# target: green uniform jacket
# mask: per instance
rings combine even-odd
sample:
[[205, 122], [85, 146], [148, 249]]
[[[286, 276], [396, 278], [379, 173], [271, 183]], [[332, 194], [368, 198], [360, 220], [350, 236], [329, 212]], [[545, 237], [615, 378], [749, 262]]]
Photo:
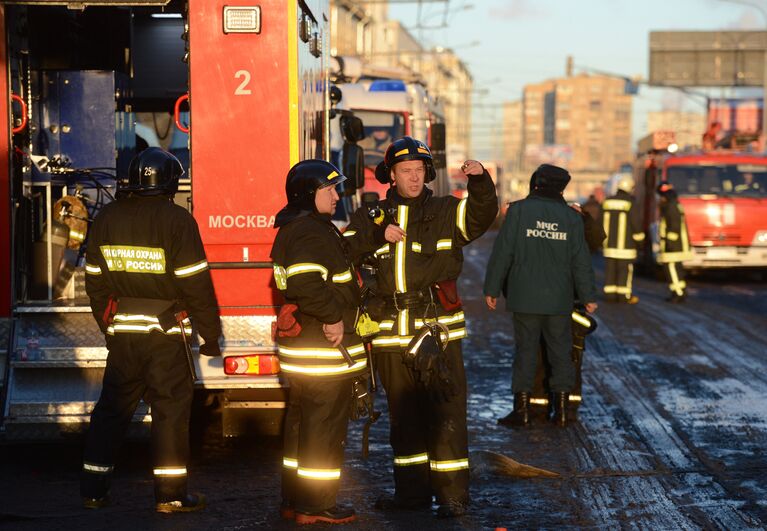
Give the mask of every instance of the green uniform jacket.
[[486, 273], [484, 288], [485, 295], [496, 297], [503, 291], [506, 298], [506, 309], [515, 312], [549, 315], [568, 315], [572, 312], [574, 288], [578, 299], [585, 302], [594, 302], [596, 298], [595, 280], [581, 217], [560, 198], [545, 197], [534, 193], [523, 200], [511, 204], [495, 242]]
[[[421, 291], [441, 281], [457, 279], [462, 269], [464, 246], [484, 233], [495, 219], [498, 209], [496, 190], [489, 174], [485, 171], [483, 175], [470, 177], [467, 188], [469, 197], [460, 200], [454, 196], [434, 197], [428, 188], [418, 198], [404, 199], [392, 188], [378, 205], [387, 215], [378, 226], [370, 218], [368, 208], [357, 209], [345, 234], [356, 254], [366, 251], [373, 254], [373, 262], [377, 269], [377, 282], [376, 293], [381, 297], [391, 297], [393, 293]], [[372, 342], [377, 350], [396, 350], [406, 347], [413, 335], [423, 324], [423, 316], [412, 310], [393, 311], [389, 309], [385, 314], [373, 316], [380, 321], [381, 332]], [[459, 307], [447, 313], [437, 299], [436, 312], [440, 321], [450, 329], [450, 340], [460, 339], [466, 335], [463, 310]], [[378, 228], [395, 221], [408, 234], [404, 241], [394, 244], [379, 241], [377, 235]], [[427, 317], [434, 318], [433, 310]]]
[[659, 227], [660, 249], [658, 256], [658, 263], [680, 262], [692, 259], [692, 254], [690, 246], [684, 211], [681, 205], [675, 200], [661, 203], [660, 208], [660, 220]]
[[[277, 337], [281, 371], [297, 377], [318, 378], [345, 378], [365, 371], [367, 364], [364, 346], [355, 331], [356, 315], [361, 298], [356, 273], [349, 258], [343, 237], [330, 220], [329, 216], [315, 213], [299, 217], [279, 228], [271, 253], [276, 285], [284, 294], [286, 302], [298, 306], [295, 316], [301, 327], [301, 333], [294, 337]], [[355, 363], [350, 368], [338, 349], [333, 347], [323, 334], [322, 325], [335, 323], [343, 319], [345, 328], [343, 343]]]

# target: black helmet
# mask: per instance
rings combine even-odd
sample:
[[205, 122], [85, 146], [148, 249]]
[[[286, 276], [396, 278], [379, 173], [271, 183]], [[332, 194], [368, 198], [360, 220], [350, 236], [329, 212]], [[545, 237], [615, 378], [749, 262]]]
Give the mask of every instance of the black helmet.
[[133, 158], [129, 167], [127, 186], [123, 187], [121, 191], [133, 192], [141, 195], [166, 194], [172, 195], [177, 192], [179, 179], [184, 173], [183, 166], [177, 158], [168, 152], [156, 147], [149, 147]]
[[390, 144], [385, 153], [384, 160], [376, 167], [375, 176], [377, 180], [383, 184], [389, 184], [391, 180], [390, 170], [398, 163], [411, 160], [423, 160], [426, 168], [425, 183], [433, 181], [436, 177], [436, 172], [433, 163], [433, 159], [430, 150], [424, 143], [409, 136], [405, 136], [398, 139]]
[[314, 197], [317, 190], [340, 184], [347, 179], [337, 167], [327, 161], [315, 159], [310, 159], [295, 164], [288, 172], [285, 185], [288, 204], [276, 215], [275, 226], [279, 227], [300, 216], [304, 213], [315, 211], [315, 204]]

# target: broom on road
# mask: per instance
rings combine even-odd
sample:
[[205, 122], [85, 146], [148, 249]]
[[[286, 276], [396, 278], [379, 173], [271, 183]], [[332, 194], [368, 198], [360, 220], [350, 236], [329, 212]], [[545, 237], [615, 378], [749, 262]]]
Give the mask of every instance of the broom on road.
[[554, 472], [521, 463], [507, 456], [495, 452], [484, 450], [477, 450], [470, 453], [471, 470], [476, 473], [487, 473], [505, 476], [522, 478], [545, 477], [562, 477], [559, 473]]

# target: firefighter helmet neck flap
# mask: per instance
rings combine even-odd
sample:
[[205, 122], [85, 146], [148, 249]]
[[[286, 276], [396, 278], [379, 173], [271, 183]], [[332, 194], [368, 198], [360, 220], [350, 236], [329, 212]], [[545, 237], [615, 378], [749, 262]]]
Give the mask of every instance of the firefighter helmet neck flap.
[[391, 173], [392, 168], [398, 163], [411, 160], [422, 160], [425, 165], [425, 184], [433, 181], [436, 177], [436, 171], [434, 167], [433, 160], [430, 150], [424, 143], [409, 136], [405, 136], [398, 139], [390, 144], [385, 153], [384, 160], [377, 165], [375, 172], [375, 176], [378, 181], [383, 184], [392, 184]]
[[157, 147], [151, 147], [144, 150], [131, 160], [129, 169], [127, 186], [123, 187], [121, 191], [130, 192], [139, 195], [173, 195], [177, 192], [179, 179], [185, 173], [182, 164], [175, 156]]
[[296, 164], [290, 169], [287, 175], [285, 188], [286, 190], [287, 204], [277, 215], [275, 219], [275, 227], [281, 227], [296, 218], [316, 211], [315, 204], [315, 191], [342, 183], [346, 178], [335, 165], [323, 160], [310, 159]]

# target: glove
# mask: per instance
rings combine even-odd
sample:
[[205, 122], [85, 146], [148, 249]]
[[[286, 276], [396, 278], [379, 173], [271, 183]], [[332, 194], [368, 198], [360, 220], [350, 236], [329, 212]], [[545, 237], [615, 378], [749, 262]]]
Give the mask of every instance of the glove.
[[419, 381], [424, 387], [433, 400], [440, 402], [445, 402], [457, 395], [457, 387], [453, 381], [451, 368], [448, 360], [444, 352], [444, 347], [440, 333], [447, 332], [443, 325], [427, 324], [413, 339], [406, 352], [411, 356], [413, 368]]
[[223, 356], [217, 340], [205, 340], [204, 344], [200, 346], [199, 351], [200, 354], [205, 356], [212, 357], [218, 357]]

